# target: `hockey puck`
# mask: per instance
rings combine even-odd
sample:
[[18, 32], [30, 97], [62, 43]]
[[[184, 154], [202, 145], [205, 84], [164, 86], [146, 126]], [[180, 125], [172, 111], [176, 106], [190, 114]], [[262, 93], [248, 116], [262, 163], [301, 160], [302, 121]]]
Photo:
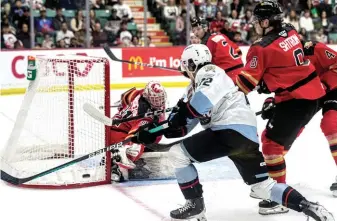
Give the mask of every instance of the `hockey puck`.
[[86, 178], [84, 179], [89, 178], [90, 178], [90, 174], [84, 174], [83, 173], [82, 178]]

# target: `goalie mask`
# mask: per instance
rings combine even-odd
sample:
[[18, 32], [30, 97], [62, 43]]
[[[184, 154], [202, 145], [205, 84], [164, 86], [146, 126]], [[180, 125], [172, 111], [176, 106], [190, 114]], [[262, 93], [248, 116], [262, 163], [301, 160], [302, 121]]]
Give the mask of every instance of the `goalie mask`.
[[165, 89], [159, 82], [155, 81], [150, 81], [145, 87], [144, 91], [143, 92], [143, 96], [149, 103], [153, 109], [158, 109], [156, 110], [162, 109], [166, 108], [165, 107], [167, 96]]

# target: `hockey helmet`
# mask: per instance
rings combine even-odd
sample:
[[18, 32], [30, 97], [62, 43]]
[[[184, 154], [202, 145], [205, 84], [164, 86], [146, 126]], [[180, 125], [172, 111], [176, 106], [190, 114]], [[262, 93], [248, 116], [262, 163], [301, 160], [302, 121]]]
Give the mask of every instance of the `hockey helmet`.
[[201, 17], [195, 17], [191, 19], [191, 24], [192, 28], [195, 27], [197, 27], [208, 28], [208, 24], [207, 20]]
[[255, 6], [253, 13], [253, 16], [256, 18], [253, 20], [257, 21], [255, 20], [261, 21], [267, 19], [271, 21], [282, 21], [283, 19], [283, 12], [280, 6], [277, 1], [269, 0], [263, 0]]
[[195, 75], [194, 76], [195, 73], [201, 65], [209, 63], [212, 61], [212, 56], [210, 51], [206, 45], [202, 44], [191, 44], [185, 48], [181, 56], [181, 69], [182, 71], [186, 71], [189, 77], [193, 80]]

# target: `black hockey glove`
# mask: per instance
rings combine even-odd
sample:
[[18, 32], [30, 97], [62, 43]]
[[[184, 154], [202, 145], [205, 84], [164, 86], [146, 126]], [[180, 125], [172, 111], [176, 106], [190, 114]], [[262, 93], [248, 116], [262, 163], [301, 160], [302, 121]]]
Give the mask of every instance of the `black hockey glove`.
[[270, 94], [271, 92], [268, 88], [266, 84], [263, 80], [261, 80], [258, 85], [257, 93], [258, 92], [260, 94]]
[[172, 138], [179, 138], [185, 136], [187, 133], [187, 128], [186, 126], [182, 126], [178, 128], [176, 128], [170, 127], [166, 129], [165, 128], [164, 135], [165, 137], [169, 139]]
[[157, 137], [161, 135], [162, 134], [156, 133], [150, 133], [149, 130], [153, 128], [157, 127], [156, 123], [152, 122], [150, 126], [145, 128], [144, 127], [145, 125], [138, 130], [134, 135], [131, 140], [133, 143], [144, 144], [151, 144], [155, 142]]
[[264, 105], [263, 103], [262, 109], [261, 118], [265, 120], [268, 119], [272, 118], [273, 114], [274, 114], [275, 104], [275, 99], [273, 97], [269, 97], [264, 101]]

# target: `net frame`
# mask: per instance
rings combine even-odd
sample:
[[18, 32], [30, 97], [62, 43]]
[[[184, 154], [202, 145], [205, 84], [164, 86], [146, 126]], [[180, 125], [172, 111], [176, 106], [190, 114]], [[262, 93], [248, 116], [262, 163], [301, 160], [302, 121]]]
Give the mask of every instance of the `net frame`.
[[[72, 158], [74, 157], [75, 149], [75, 122], [74, 109], [75, 101], [75, 93], [76, 89], [75, 80], [75, 75], [81, 74], [77, 68], [71, 68], [71, 64], [78, 63], [87, 63], [87, 65], [92, 66], [96, 63], [102, 63], [104, 66], [104, 112], [107, 117], [110, 117], [110, 64], [108, 58], [98, 57], [93, 57], [77, 55], [69, 56], [62, 56], [57, 56], [49, 57], [41, 56], [41, 59], [47, 59], [52, 62], [52, 66], [55, 72], [57, 68], [57, 63], [63, 63], [67, 64], [68, 82], [69, 84], [66, 86], [68, 91], [68, 126], [68, 156], [64, 157]], [[81, 188], [100, 185], [109, 184], [111, 183], [111, 155], [108, 151], [105, 155], [105, 179], [100, 181], [96, 181], [85, 183], [74, 183], [61, 185], [59, 184], [55, 185], [49, 184], [22, 184], [18, 187], [28, 188], [47, 189], [62, 189]], [[110, 128], [109, 126], [104, 126], [105, 134], [105, 143], [104, 141], [105, 146], [111, 145], [109, 136]], [[15, 129], [15, 125], [11, 135], [12, 136]], [[21, 122], [15, 122], [15, 124], [20, 123]]]

